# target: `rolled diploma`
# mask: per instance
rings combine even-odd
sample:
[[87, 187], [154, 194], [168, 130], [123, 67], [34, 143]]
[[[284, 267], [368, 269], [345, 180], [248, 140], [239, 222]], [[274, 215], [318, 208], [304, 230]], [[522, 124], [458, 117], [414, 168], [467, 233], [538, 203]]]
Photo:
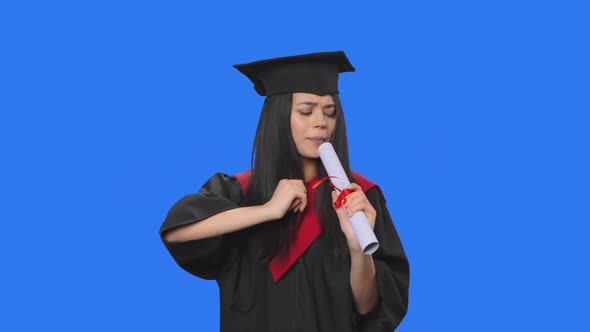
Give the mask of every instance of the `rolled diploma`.
[[[330, 180], [335, 187], [343, 190], [351, 184], [331, 143], [326, 143], [320, 144], [319, 149], [319, 154], [323, 164], [329, 176], [333, 176]], [[359, 211], [349, 218], [352, 228], [362, 250], [365, 255], [371, 255], [378, 249], [379, 244], [364, 212]]]

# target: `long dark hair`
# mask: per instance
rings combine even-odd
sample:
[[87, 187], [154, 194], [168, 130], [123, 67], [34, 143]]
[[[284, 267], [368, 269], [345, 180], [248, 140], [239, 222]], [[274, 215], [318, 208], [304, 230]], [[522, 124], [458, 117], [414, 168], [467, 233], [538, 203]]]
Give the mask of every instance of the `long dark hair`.
[[[297, 150], [292, 134], [290, 123], [292, 104], [292, 93], [268, 96], [263, 106], [254, 141], [251, 164], [251, 171], [248, 189], [245, 199], [245, 206], [261, 205], [269, 201], [281, 179], [304, 179], [302, 159]], [[260, 262], [266, 262], [277, 256], [283, 256], [287, 252], [289, 243], [293, 239], [298, 221], [298, 214], [289, 211], [280, 221], [272, 221], [260, 224], [247, 230], [250, 243], [255, 249]], [[332, 207], [331, 187], [326, 184], [317, 188], [314, 197], [313, 207], [322, 225], [322, 237], [326, 238], [336, 258], [344, 257], [347, 250], [345, 238], [341, 231], [337, 215]], [[334, 148], [350, 180], [354, 181], [349, 164], [348, 147], [345, 122], [341, 104], [337, 94], [333, 94], [336, 112], [336, 125], [330, 141]], [[328, 175], [318, 157], [317, 177], [321, 178]], [[311, 207], [309, 201], [307, 209]]]

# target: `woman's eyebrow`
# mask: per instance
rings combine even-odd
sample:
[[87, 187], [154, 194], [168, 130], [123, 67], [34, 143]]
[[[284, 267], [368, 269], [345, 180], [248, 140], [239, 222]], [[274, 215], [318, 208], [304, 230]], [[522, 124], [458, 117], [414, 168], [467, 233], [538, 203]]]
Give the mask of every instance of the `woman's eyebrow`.
[[[304, 101], [297, 104], [298, 105], [318, 105], [318, 102]], [[328, 108], [336, 106], [335, 105], [335, 103], [332, 103], [324, 105], [324, 108]]]
[[316, 105], [319, 103], [315, 102], [308, 101], [304, 101], [297, 104], [298, 105]]

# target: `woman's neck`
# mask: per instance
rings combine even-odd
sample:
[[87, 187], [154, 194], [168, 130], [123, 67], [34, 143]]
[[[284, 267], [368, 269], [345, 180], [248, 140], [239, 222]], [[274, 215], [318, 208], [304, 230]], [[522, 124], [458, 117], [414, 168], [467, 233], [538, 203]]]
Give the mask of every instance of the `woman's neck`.
[[317, 176], [317, 159], [311, 159], [303, 157], [303, 170], [304, 178], [306, 183], [313, 179], [313, 178]]

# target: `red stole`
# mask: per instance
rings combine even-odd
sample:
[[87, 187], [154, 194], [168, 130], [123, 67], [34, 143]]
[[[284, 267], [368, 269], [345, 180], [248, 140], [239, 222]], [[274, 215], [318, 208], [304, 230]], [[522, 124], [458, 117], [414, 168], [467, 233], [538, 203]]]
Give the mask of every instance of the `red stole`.
[[[267, 264], [276, 283], [290, 268], [297, 260], [309, 247], [317, 238], [321, 233], [321, 224], [312, 206], [314, 194], [312, 187], [319, 179], [315, 178], [306, 183], [308, 204], [303, 213], [302, 220], [296, 230], [294, 240], [290, 243], [288, 252], [285, 257], [278, 258], [276, 257]], [[381, 190], [377, 185], [355, 172], [352, 172], [357, 184], [362, 188], [365, 193], [373, 187], [377, 187], [381, 194]], [[235, 175], [241, 185], [244, 196], [246, 195], [249, 181], [249, 170]]]

